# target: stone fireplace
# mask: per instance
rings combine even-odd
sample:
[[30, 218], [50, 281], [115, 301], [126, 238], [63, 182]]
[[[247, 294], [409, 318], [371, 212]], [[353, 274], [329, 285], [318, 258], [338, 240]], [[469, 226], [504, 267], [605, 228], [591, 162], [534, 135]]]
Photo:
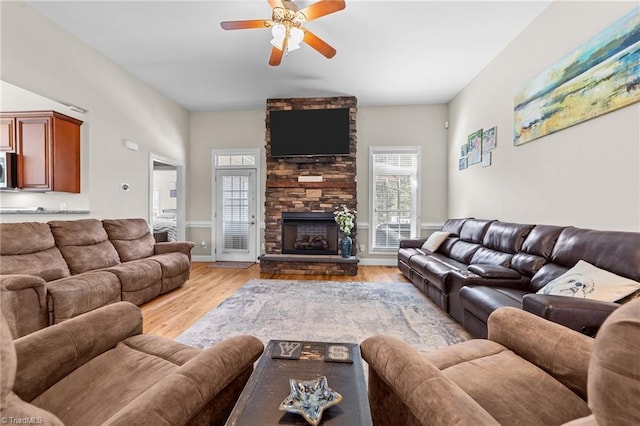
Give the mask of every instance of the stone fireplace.
[[289, 254], [316, 255], [338, 255], [338, 228], [332, 213], [300, 212], [282, 212], [282, 254]]
[[[358, 258], [354, 256], [344, 259], [339, 255], [338, 242], [342, 235], [335, 225], [333, 212], [343, 204], [352, 209], [357, 209], [356, 168], [356, 124], [357, 102], [356, 97], [330, 97], [326, 98], [304, 98], [268, 99], [265, 123], [266, 159], [265, 222], [265, 252], [260, 258], [261, 272], [268, 273], [357, 275]], [[270, 111], [292, 109], [328, 109], [332, 108], [349, 108], [349, 154], [336, 156], [330, 159], [314, 158], [307, 159], [275, 158], [271, 156]], [[328, 224], [330, 218], [332, 230], [319, 239], [313, 240], [319, 235], [310, 235], [314, 231], [302, 230], [302, 236], [290, 237], [291, 228], [284, 228], [291, 213], [294, 217], [301, 213], [323, 216]], [[357, 242], [357, 229], [353, 228], [351, 237]], [[324, 246], [322, 238], [326, 239], [327, 248], [314, 248]]]

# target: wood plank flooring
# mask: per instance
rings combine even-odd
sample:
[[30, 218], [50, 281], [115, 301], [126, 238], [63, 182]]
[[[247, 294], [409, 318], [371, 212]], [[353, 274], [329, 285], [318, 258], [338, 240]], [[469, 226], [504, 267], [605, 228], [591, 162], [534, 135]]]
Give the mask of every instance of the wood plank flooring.
[[261, 274], [259, 264], [255, 264], [246, 269], [232, 269], [212, 268], [208, 267], [209, 263], [199, 262], [193, 262], [190, 280], [182, 287], [161, 296], [141, 306], [144, 318], [144, 332], [174, 339], [206, 313], [220, 304], [248, 281], [255, 278], [272, 279], [307, 280], [388, 282], [388, 283], [409, 282], [396, 267], [378, 266], [359, 266], [357, 276], [294, 275], [274, 274]]

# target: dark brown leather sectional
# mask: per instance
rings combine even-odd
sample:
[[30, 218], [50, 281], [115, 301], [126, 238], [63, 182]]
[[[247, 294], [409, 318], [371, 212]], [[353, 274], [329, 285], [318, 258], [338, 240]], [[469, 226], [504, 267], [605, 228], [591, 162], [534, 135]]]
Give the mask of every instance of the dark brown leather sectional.
[[446, 220], [442, 230], [451, 234], [434, 253], [420, 249], [425, 239], [401, 239], [398, 254], [398, 267], [411, 282], [439, 306], [465, 327], [475, 337], [487, 338], [487, 319], [494, 310], [503, 306], [517, 307], [590, 335], [598, 329], [604, 320], [620, 304], [577, 298], [535, 294], [548, 283], [565, 272], [581, 260], [629, 279], [640, 281], [640, 233], [612, 231], [603, 231], [548, 225], [531, 225], [470, 218]]

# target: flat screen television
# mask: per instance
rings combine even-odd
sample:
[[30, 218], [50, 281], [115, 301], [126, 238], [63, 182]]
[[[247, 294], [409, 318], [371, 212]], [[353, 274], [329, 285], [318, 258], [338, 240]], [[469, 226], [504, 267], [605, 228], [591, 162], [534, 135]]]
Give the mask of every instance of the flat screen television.
[[338, 109], [283, 110], [271, 111], [270, 118], [271, 157], [303, 157], [349, 155], [349, 108], [340, 108]]

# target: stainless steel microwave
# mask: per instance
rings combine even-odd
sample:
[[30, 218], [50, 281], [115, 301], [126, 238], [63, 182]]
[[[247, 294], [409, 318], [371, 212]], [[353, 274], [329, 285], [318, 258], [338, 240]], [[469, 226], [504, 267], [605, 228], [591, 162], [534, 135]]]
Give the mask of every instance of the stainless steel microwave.
[[15, 153], [7, 152], [0, 152], [0, 188], [17, 188], [17, 158]]

